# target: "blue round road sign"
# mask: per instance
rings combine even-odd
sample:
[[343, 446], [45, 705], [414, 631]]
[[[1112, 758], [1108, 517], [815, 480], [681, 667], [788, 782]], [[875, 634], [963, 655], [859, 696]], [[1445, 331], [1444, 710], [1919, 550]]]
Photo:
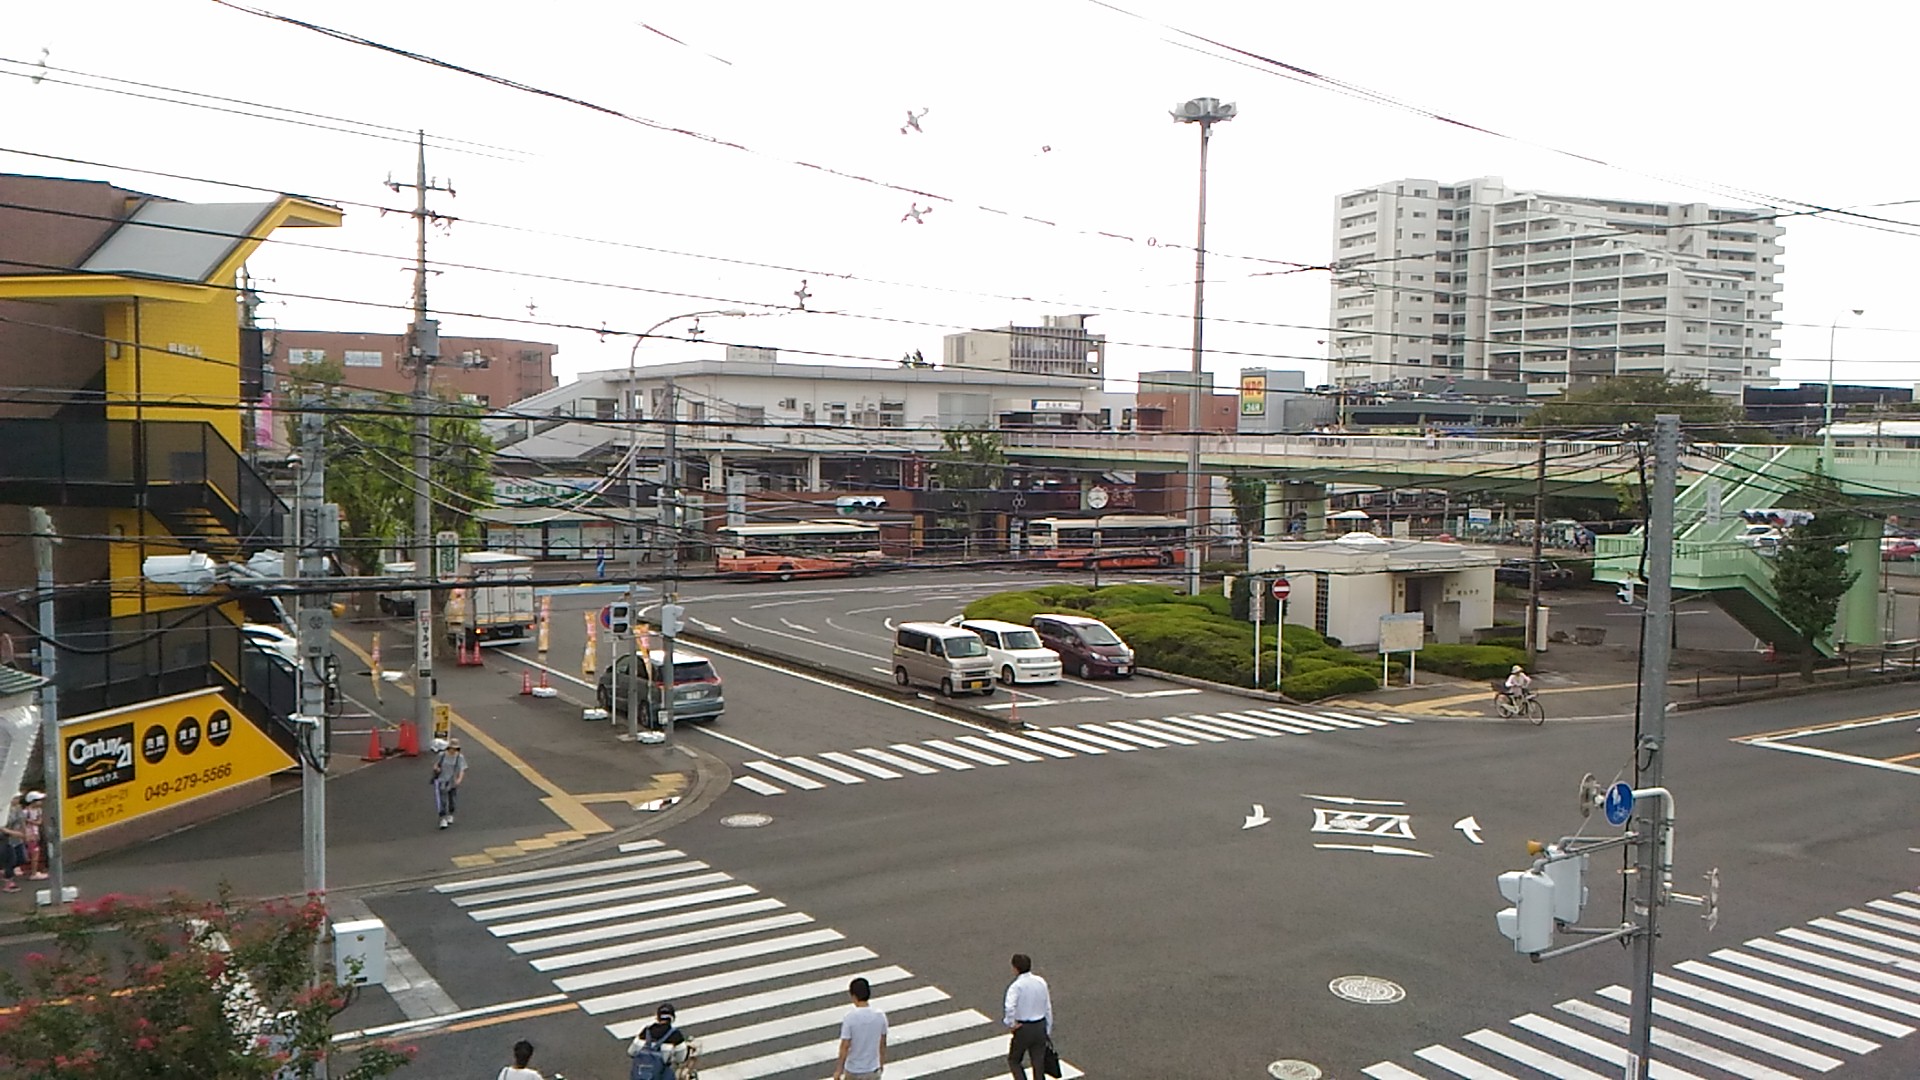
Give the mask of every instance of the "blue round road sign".
[[1603, 806], [1607, 821], [1613, 826], [1622, 826], [1630, 819], [1635, 801], [1631, 787], [1626, 782], [1618, 782], [1606, 792]]

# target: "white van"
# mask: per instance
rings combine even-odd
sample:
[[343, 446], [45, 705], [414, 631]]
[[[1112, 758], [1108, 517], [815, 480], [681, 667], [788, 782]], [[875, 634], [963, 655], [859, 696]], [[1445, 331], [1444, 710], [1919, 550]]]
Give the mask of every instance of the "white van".
[[902, 686], [918, 685], [936, 686], [949, 698], [959, 692], [977, 690], [989, 696], [995, 692], [992, 662], [980, 637], [971, 631], [938, 623], [910, 622], [897, 626], [893, 654], [895, 681]]
[[1061, 656], [1042, 644], [1038, 635], [1032, 628], [1005, 621], [985, 619], [972, 620], [962, 617], [950, 620], [949, 624], [975, 633], [982, 639], [993, 667], [1003, 685], [1058, 682], [1064, 673]]

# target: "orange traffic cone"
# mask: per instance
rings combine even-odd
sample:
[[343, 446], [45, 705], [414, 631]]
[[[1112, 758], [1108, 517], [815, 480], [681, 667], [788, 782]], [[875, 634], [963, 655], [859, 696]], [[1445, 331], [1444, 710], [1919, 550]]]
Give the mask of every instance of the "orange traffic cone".
[[519, 693], [523, 696], [531, 696], [533, 689], [532, 679], [530, 672], [523, 671], [522, 687]]
[[540, 689], [549, 689], [548, 674], [546, 670], [542, 669], [540, 675], [538, 685]]
[[369, 762], [381, 760], [384, 754], [378, 729], [370, 729], [368, 748], [362, 759]]
[[397, 752], [402, 755], [415, 758], [419, 754], [418, 731], [417, 725], [411, 721], [402, 721], [399, 726], [399, 731]]

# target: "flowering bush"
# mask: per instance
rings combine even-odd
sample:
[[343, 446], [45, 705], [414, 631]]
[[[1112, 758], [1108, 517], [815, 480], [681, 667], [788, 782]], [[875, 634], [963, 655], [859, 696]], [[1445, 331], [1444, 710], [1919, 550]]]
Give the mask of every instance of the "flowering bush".
[[[35, 928], [51, 937], [49, 951], [29, 954], [21, 971], [0, 974], [0, 1075], [21, 1080], [290, 1080], [311, 1077], [331, 1049], [331, 1020], [347, 1003], [353, 988], [315, 960], [326, 912], [317, 900], [243, 905], [224, 893], [212, 902], [177, 896], [156, 900], [111, 895], [58, 912], [34, 915]], [[376, 1080], [408, 1064], [412, 1051], [382, 1044], [362, 1049], [354, 1063], [328, 1062], [331, 1076], [348, 1080]]]

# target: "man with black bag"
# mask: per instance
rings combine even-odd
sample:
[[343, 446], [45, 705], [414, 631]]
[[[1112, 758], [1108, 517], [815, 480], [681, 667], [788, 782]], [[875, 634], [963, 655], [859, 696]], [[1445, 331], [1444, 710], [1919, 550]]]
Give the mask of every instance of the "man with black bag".
[[1044, 1075], [1058, 1077], [1061, 1071], [1051, 1040], [1054, 1022], [1050, 991], [1046, 980], [1032, 972], [1032, 960], [1027, 954], [1013, 954], [1011, 963], [1015, 976], [1005, 994], [1003, 1021], [1012, 1031], [1008, 1057], [1009, 1072], [1013, 1080], [1030, 1080], [1025, 1064], [1030, 1063], [1033, 1069], [1032, 1078], [1038, 1080]]

